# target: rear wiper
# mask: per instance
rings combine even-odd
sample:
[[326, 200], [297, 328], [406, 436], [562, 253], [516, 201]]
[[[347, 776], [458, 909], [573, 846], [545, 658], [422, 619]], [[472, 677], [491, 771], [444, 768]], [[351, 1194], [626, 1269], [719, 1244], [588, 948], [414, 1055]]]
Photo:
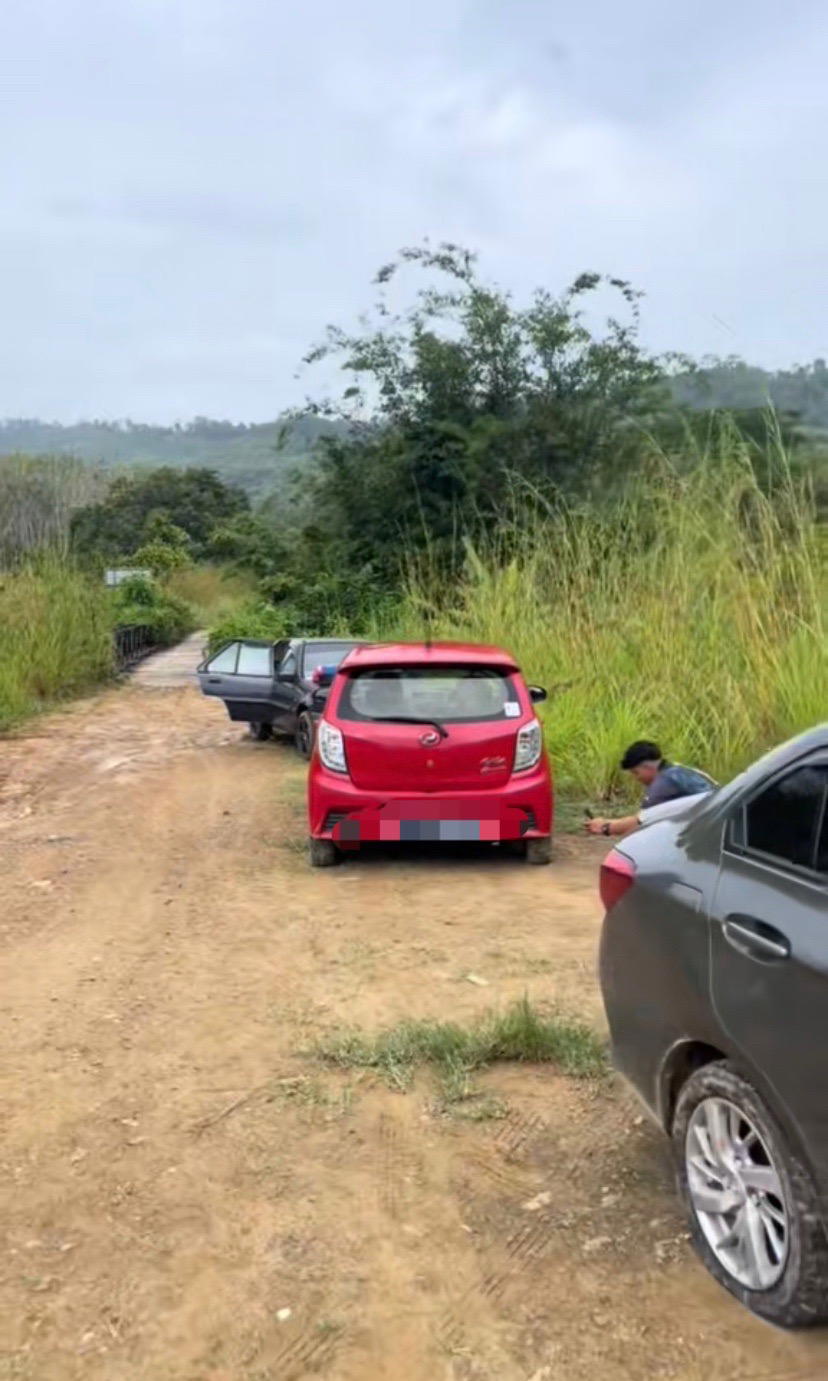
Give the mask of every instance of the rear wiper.
[[449, 736], [447, 729], [442, 724], [435, 720], [431, 719], [402, 716], [366, 716], [372, 722], [384, 722], [417, 725], [427, 725], [433, 727], [443, 739]]

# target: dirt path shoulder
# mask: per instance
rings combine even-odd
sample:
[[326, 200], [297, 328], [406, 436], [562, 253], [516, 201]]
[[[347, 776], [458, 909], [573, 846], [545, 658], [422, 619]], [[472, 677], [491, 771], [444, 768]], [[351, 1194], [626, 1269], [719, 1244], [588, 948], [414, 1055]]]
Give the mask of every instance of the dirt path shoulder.
[[593, 965], [598, 916], [594, 856], [578, 845], [547, 871], [492, 857], [384, 857], [312, 874], [303, 858], [303, 769], [287, 748], [250, 741], [190, 688], [152, 689], [142, 680], [49, 716], [0, 746], [0, 942], [2, 946], [2, 1219], [6, 1246], [0, 1298], [0, 1376], [46, 1381], [291, 1381], [587, 1381], [665, 1377], [689, 1381], [805, 1381], [828, 1373], [825, 1339], [775, 1334], [740, 1310], [697, 1267], [683, 1237], [664, 1146], [623, 1091], [573, 1082], [540, 1069], [492, 1070], [479, 1082], [502, 1106], [498, 1117], [447, 1115], [429, 1079], [400, 1094], [369, 1078], [324, 1070], [306, 1053], [320, 1035], [337, 1027], [376, 1027], [409, 1016], [466, 1016], [514, 997], [556, 998], [600, 1024]]

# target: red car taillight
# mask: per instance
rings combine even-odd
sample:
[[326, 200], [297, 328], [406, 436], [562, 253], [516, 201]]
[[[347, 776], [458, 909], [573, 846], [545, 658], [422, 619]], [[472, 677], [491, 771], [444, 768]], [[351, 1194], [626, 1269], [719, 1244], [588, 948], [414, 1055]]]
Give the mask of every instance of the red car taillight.
[[599, 889], [602, 902], [606, 911], [610, 911], [622, 898], [635, 882], [635, 864], [628, 858], [613, 849], [603, 862], [600, 872]]

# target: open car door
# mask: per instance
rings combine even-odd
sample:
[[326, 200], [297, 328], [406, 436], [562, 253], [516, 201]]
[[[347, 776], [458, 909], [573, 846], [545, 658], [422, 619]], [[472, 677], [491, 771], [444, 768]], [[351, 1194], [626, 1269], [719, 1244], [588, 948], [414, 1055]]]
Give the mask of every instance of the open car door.
[[266, 640], [244, 639], [230, 642], [206, 659], [198, 668], [198, 676], [202, 692], [206, 695], [218, 697], [224, 701], [231, 720], [259, 724], [272, 724], [279, 714], [275, 693], [275, 671], [284, 652], [285, 644], [274, 644]]

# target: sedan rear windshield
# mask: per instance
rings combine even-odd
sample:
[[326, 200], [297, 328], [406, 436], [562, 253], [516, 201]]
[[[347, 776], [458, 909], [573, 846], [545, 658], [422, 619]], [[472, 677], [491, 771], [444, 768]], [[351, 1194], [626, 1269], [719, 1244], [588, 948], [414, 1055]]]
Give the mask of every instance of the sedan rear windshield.
[[344, 686], [337, 712], [342, 719], [364, 721], [401, 718], [444, 724], [517, 719], [522, 713], [515, 682], [504, 670], [488, 666], [409, 666], [366, 669], [349, 674]]
[[307, 643], [304, 650], [303, 674], [306, 679], [310, 679], [314, 671], [323, 666], [338, 666], [343, 659], [357, 644], [353, 642], [344, 642], [340, 643]]

